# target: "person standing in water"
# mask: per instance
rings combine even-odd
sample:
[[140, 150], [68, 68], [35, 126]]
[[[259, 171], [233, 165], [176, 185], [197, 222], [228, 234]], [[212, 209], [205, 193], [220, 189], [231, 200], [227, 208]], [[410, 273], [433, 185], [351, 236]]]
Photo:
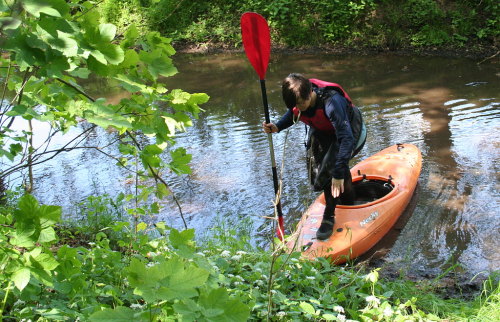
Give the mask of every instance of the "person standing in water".
[[352, 188], [352, 179], [349, 166], [349, 162], [363, 147], [366, 141], [366, 130], [361, 113], [357, 107], [353, 105], [347, 93], [337, 84], [314, 79], [308, 79], [300, 74], [292, 73], [283, 81], [282, 90], [282, 97], [288, 110], [276, 124], [263, 122], [264, 133], [277, 133], [291, 126], [297, 118], [310, 127], [307, 145], [307, 163], [312, 186], [315, 191], [324, 191], [326, 206], [321, 224], [316, 234], [317, 239], [326, 239], [332, 235], [335, 221], [335, 209], [339, 201], [345, 205], [354, 205], [354, 192]]

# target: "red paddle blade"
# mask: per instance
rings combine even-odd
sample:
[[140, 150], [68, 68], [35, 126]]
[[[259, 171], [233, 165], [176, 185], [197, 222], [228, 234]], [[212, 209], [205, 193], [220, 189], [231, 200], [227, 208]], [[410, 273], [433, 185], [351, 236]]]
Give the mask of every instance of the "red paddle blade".
[[259, 14], [251, 12], [247, 12], [241, 16], [241, 23], [242, 39], [246, 54], [261, 80], [265, 79], [265, 76], [269, 61], [270, 53], [270, 36], [269, 27], [265, 19]]

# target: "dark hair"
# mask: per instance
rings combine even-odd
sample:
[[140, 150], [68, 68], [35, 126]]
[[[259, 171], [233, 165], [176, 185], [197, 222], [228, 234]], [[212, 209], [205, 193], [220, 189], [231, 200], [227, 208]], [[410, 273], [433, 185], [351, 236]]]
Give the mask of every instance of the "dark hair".
[[299, 98], [306, 100], [309, 98], [312, 88], [310, 81], [302, 75], [297, 73], [293, 73], [284, 79], [282, 87], [282, 97], [284, 102], [288, 109], [291, 109], [296, 106], [296, 103]]

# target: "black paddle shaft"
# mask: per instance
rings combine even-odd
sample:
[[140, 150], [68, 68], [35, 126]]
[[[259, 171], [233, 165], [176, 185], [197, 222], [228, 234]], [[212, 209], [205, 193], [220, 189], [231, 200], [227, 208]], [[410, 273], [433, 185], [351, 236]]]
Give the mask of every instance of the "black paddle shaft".
[[[277, 171], [274, 153], [272, 137], [272, 133], [268, 133], [268, 140], [270, 148], [271, 160], [272, 166], [272, 170], [274, 186], [275, 194], [278, 195], [279, 187]], [[261, 80], [260, 79], [264, 108], [266, 125], [270, 123], [270, 119], [268, 106], [266, 90], [265, 83], [265, 79]], [[283, 216], [281, 206], [281, 201], [278, 197], [276, 208], [277, 208], [278, 216], [281, 217]]]

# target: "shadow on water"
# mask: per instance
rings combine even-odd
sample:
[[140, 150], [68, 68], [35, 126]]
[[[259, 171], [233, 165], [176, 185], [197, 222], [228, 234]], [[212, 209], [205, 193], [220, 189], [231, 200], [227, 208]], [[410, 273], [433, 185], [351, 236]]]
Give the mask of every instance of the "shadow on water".
[[[398, 236], [388, 238], [394, 242], [386, 256], [388, 260], [401, 261], [408, 259], [413, 265], [427, 269], [446, 269], [451, 259], [472, 273], [495, 270], [500, 268], [500, 142], [500, 62], [492, 59], [479, 66], [475, 61], [460, 59], [390, 56], [273, 55], [268, 68], [266, 83], [271, 119], [275, 121], [287, 110], [281, 100], [281, 80], [292, 72], [341, 84], [362, 112], [367, 126], [368, 136], [365, 147], [351, 162], [351, 166], [392, 144], [404, 142], [418, 146], [422, 152], [423, 166], [420, 182], [420, 197], [406, 226]], [[216, 216], [231, 216], [232, 220], [240, 218], [250, 218], [255, 222], [253, 232], [258, 244], [274, 234], [264, 217], [273, 214], [273, 187], [267, 137], [262, 133], [263, 109], [258, 77], [244, 54], [184, 55], [173, 58], [180, 73], [163, 81], [169, 90], [180, 88], [191, 93], [206, 92], [211, 100], [202, 106], [205, 111], [187, 132], [177, 136], [177, 146], [184, 146], [192, 156], [193, 175], [178, 177], [165, 173], [165, 177], [180, 200], [190, 227], [203, 231], [214, 225]], [[133, 186], [124, 173], [96, 152], [75, 151], [37, 169], [37, 195], [43, 202], [63, 205], [66, 213], [71, 214], [73, 204], [88, 195], [98, 193], [116, 194]], [[284, 160], [282, 201], [287, 229], [291, 229], [317, 195], [309, 190], [305, 168], [304, 125], [296, 125], [289, 130], [286, 142], [284, 132], [273, 136], [277, 164], [279, 169]], [[175, 227], [183, 227], [177, 208], [170, 200], [163, 200], [162, 213], [150, 220], [163, 220]], [[95, 98], [110, 92], [114, 102], [124, 95], [116, 84], [89, 83], [85, 85]], [[104, 144], [116, 139], [117, 132], [98, 130], [85, 144]], [[117, 147], [108, 148], [109, 154], [118, 154]]]

